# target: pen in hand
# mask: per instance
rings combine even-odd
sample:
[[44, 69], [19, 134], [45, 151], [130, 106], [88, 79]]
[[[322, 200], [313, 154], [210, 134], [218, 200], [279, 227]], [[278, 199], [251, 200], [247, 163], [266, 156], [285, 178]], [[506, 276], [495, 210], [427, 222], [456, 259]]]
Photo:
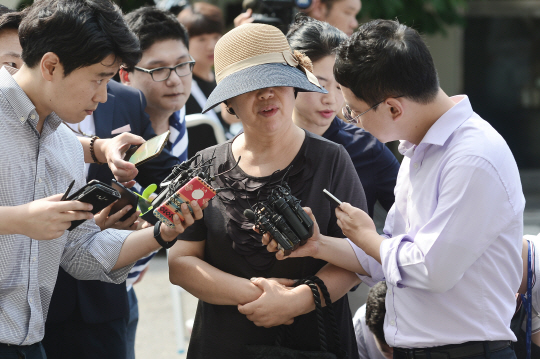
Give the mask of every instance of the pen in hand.
[[62, 195], [61, 201], [65, 201], [66, 200], [68, 196], [70, 191], [75, 183], [75, 180], [73, 180], [69, 185], [66, 191], [63, 196]]

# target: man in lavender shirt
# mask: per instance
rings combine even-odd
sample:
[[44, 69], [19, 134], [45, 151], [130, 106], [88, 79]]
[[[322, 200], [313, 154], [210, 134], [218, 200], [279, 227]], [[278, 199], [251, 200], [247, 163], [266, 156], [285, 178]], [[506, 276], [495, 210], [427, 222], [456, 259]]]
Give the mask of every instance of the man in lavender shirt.
[[[515, 295], [520, 285], [522, 273], [521, 253], [524, 200], [517, 166], [511, 152], [503, 138], [473, 110], [467, 96], [449, 97], [440, 89], [436, 72], [429, 50], [416, 31], [395, 21], [377, 20], [365, 24], [338, 49], [334, 72], [347, 104], [343, 114], [349, 122], [359, 123], [382, 142], [401, 140], [399, 150], [405, 156], [399, 171], [395, 191], [396, 200], [387, 217], [383, 236], [378, 235], [371, 219], [367, 214], [345, 202], [336, 209], [338, 224], [350, 241], [316, 235], [306, 244], [290, 256], [313, 256], [355, 271], [370, 285], [385, 278], [388, 287], [384, 331], [386, 341], [394, 350], [394, 358], [516, 358], [509, 344], [517, 339], [509, 327], [515, 308]], [[275, 245], [272, 241], [267, 248], [274, 251]]]

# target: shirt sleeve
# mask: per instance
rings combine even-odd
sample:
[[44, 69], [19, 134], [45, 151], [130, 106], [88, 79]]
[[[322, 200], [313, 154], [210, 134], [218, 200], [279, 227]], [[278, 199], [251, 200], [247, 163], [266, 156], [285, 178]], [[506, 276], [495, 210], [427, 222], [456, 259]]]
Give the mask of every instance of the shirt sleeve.
[[85, 222], [70, 232], [63, 252], [60, 264], [63, 269], [75, 278], [81, 280], [97, 280], [119, 284], [126, 280], [127, 276], [133, 265], [133, 264], [112, 271], [118, 258], [122, 246], [128, 235], [132, 233], [131, 231], [109, 229], [102, 231], [95, 223], [93, 219]]
[[383, 240], [380, 251], [383, 270], [387, 282], [397, 287], [411, 287], [437, 293], [443, 293], [451, 289], [460, 280], [464, 273], [483, 253], [486, 249], [499, 235], [517, 213], [510, 201], [509, 196], [496, 170], [487, 160], [476, 156], [464, 156], [449, 162], [442, 171], [438, 189], [438, 202], [432, 216], [414, 235], [404, 234]]
[[346, 238], [355, 253], [356, 256], [363, 269], [368, 273], [368, 276], [356, 273], [359, 278], [367, 285], [371, 287], [381, 281], [385, 280], [384, 275], [381, 264], [372, 257], [366, 254], [362, 249], [357, 246], [350, 240]]

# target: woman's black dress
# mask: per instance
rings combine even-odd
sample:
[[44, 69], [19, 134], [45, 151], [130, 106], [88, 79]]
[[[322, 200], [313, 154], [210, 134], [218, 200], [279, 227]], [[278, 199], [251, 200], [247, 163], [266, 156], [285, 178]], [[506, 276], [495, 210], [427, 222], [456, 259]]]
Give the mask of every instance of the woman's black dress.
[[[248, 279], [254, 277], [268, 277], [299, 279], [317, 273], [327, 262], [312, 258], [293, 258], [277, 262], [274, 253], [269, 253], [261, 243], [260, 236], [252, 230], [252, 225], [242, 213], [259, 199], [264, 200], [272, 188], [280, 184], [283, 178], [289, 185], [294, 196], [301, 200], [301, 205], [312, 208], [322, 234], [338, 237], [344, 237], [336, 223], [335, 206], [325, 198], [322, 191], [325, 187], [338, 198], [366, 211], [366, 201], [360, 181], [349, 156], [343, 147], [306, 131], [304, 143], [289, 167], [263, 179], [247, 175], [241, 169], [241, 164], [230, 172], [220, 176], [213, 185], [220, 188], [228, 188], [211, 201], [204, 213], [204, 218], [190, 227], [179, 238], [183, 240], [198, 241], [206, 240], [204, 261], [227, 273]], [[187, 357], [204, 359], [213, 358], [242, 358], [245, 345], [254, 344], [274, 345], [277, 328], [257, 327], [237, 310], [236, 306], [215, 305], [199, 301]], [[319, 350], [316, 315], [312, 312], [296, 318], [291, 327], [296, 348], [304, 350]], [[341, 347], [348, 352], [350, 358], [358, 358], [353, 325], [347, 295], [336, 302], [334, 306], [341, 338]], [[231, 141], [200, 151], [203, 161], [216, 156], [210, 173], [220, 173], [233, 167], [236, 162], [232, 154]], [[328, 336], [329, 346], [333, 346], [331, 336]], [[281, 303], [285, 308], [289, 303]]]

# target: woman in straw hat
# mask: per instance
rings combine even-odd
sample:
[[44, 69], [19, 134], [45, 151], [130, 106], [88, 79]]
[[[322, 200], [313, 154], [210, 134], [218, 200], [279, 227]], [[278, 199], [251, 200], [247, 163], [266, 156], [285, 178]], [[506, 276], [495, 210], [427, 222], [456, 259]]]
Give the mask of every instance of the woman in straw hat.
[[[243, 215], [244, 210], [267, 197], [271, 190], [284, 181], [288, 182], [294, 196], [301, 200], [302, 205], [310, 207], [323, 234], [344, 237], [337, 224], [333, 205], [322, 196], [324, 188], [357, 207], [367, 210], [362, 186], [349, 156], [343, 147], [305, 131], [293, 124], [292, 117], [296, 92], [326, 92], [309, 70], [311, 66], [309, 59], [297, 52], [293, 54], [284, 35], [275, 27], [262, 24], [246, 24], [232, 30], [221, 38], [215, 49], [216, 88], [208, 98], [204, 112], [223, 102], [242, 122], [245, 132], [226, 142], [199, 152], [203, 161], [215, 157], [211, 171], [218, 173], [230, 170], [216, 179], [217, 187], [224, 188], [206, 209], [204, 219], [195, 223], [179, 237], [180, 241], [169, 251], [170, 282], [181, 286], [200, 299], [187, 358], [241, 358], [245, 356], [246, 345], [262, 344], [274, 345], [279, 324], [289, 324], [292, 347], [302, 350], [319, 350], [318, 330], [312, 293], [306, 285], [291, 288], [292, 280], [317, 275], [325, 282], [333, 298], [342, 350], [348, 352], [349, 358], [358, 358], [352, 321], [346, 292], [360, 281], [355, 274], [309, 257], [280, 261], [261, 244], [261, 236], [252, 229], [254, 224]], [[330, 348], [337, 349], [333, 338], [330, 334], [327, 338]]]

